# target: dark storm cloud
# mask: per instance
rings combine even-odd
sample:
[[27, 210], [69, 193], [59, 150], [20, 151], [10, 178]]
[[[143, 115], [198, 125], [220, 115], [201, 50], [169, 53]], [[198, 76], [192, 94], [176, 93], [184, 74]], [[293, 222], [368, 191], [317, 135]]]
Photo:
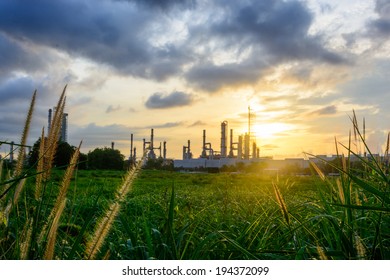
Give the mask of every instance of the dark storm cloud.
[[148, 28], [156, 21], [156, 15], [146, 10], [140, 10], [126, 2], [82, 1], [57, 1], [39, 0], [32, 2], [4, 0], [0, 4], [0, 29], [9, 36], [19, 40], [28, 40], [65, 51], [72, 55], [86, 57], [100, 63], [108, 64], [123, 73], [146, 78], [161, 80], [179, 71], [180, 61], [186, 56], [172, 46], [153, 47], [148, 41], [151, 35]]
[[377, 0], [376, 3], [375, 10], [379, 16], [379, 18], [371, 22], [369, 26], [370, 27], [370, 31], [375, 35], [386, 37], [390, 36], [390, 0]]
[[26, 100], [30, 100], [34, 89], [34, 84], [33, 80], [27, 77], [22, 77], [20, 78], [12, 79], [0, 84], [0, 94], [1, 106], [8, 104], [15, 101]]
[[264, 0], [266, 1], [249, 1], [248, 5], [237, 4], [227, 5], [226, 17], [210, 26], [210, 31], [212, 35], [218, 36], [232, 44], [248, 45], [255, 48], [265, 48], [268, 54], [281, 60], [311, 59], [318, 60], [333, 64], [338, 64], [346, 61], [340, 56], [327, 50], [322, 46], [321, 37], [310, 36], [308, 32], [314, 17], [302, 3], [297, 1]]
[[155, 7], [165, 9], [175, 6], [184, 7], [192, 7], [196, 4], [196, 0], [119, 0], [121, 1], [125, 1], [132, 2], [136, 3], [140, 5], [146, 5], [151, 7]]
[[32, 71], [45, 65], [42, 59], [36, 57], [31, 55], [28, 51], [15, 41], [1, 33], [0, 29], [0, 74], [8, 73], [11, 71], [23, 70]]
[[176, 91], [166, 95], [165, 95], [161, 93], [155, 93], [151, 96], [148, 99], [145, 104], [146, 107], [150, 109], [165, 109], [175, 107], [179, 107], [191, 105], [194, 101], [193, 95], [182, 92]]

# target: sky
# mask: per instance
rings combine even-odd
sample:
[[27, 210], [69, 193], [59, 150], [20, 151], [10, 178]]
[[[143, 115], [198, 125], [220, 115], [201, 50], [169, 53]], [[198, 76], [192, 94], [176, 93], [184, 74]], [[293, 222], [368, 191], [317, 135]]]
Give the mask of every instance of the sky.
[[[134, 135], [135, 145], [140, 156], [144, 137], [148, 141], [153, 127], [156, 144], [167, 141], [167, 157], [181, 159], [183, 146], [191, 139], [191, 149], [195, 157], [200, 156], [203, 130], [207, 130], [207, 139], [218, 152], [220, 143], [221, 123], [227, 120], [229, 130], [233, 129], [234, 139], [248, 131], [248, 107], [252, 108], [251, 131], [259, 146], [261, 156], [286, 157], [302, 157], [304, 153], [335, 154], [335, 140], [347, 145], [349, 132], [352, 127], [351, 118], [354, 110], [361, 126], [364, 118], [366, 123], [366, 139], [373, 152], [383, 152], [390, 124], [390, 58], [390, 0], [284, 0], [213, 0], [33, 0], [1, 0], [0, 5], [0, 141], [19, 141], [32, 94], [36, 88], [38, 94], [28, 142], [32, 144], [37, 140], [43, 127], [47, 128], [48, 109], [55, 105], [65, 85], [67, 85], [66, 111], [69, 115], [68, 142], [76, 147], [82, 139], [82, 152], [86, 153], [98, 147], [110, 147], [112, 142], [127, 158], [130, 153], [130, 134]], [[2, 144], [0, 152], [3, 156], [10, 148]]]

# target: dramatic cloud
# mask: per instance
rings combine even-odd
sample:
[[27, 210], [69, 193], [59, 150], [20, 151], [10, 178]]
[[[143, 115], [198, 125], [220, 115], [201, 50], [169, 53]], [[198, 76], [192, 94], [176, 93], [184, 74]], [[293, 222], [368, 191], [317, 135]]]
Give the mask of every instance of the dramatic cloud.
[[249, 4], [238, 7], [234, 5], [227, 6], [226, 17], [223, 17], [221, 21], [211, 26], [211, 33], [229, 41], [229, 43], [236, 45], [247, 46], [255, 48], [265, 49], [269, 55], [282, 60], [311, 59], [320, 60], [330, 63], [335, 64], [344, 62], [342, 57], [323, 48], [321, 44], [321, 37], [309, 36], [308, 31], [312, 21], [312, 16], [307, 9], [301, 2], [295, 1], [281, 1], [268, 0], [264, 1], [250, 1]]
[[[96, 62], [107, 64], [124, 73], [147, 78], [151, 77], [160, 80], [177, 72], [180, 67], [180, 61], [184, 55], [173, 46], [166, 45], [154, 47], [148, 40], [158, 31], [153, 29], [156, 22], [155, 15], [144, 9], [139, 9], [135, 6], [125, 2], [89, 1], [57, 1], [39, 0], [34, 2], [12, 1], [7, 0], [0, 3], [0, 30], [16, 40], [27, 40], [39, 44], [65, 51], [71, 55], [89, 58]], [[164, 24], [164, 18], [160, 17], [160, 24]], [[16, 49], [14, 56], [22, 50]]]
[[176, 91], [166, 95], [165, 95], [161, 93], [155, 93], [151, 96], [148, 99], [145, 104], [146, 107], [150, 109], [165, 109], [175, 107], [179, 107], [191, 105], [194, 100], [193, 96], [189, 94], [182, 92]]
[[[4, 61], [9, 65], [17, 63], [17, 57], [26, 57], [26, 51], [15, 43], [30, 42], [67, 52], [69, 55], [87, 58], [95, 62], [107, 65], [123, 74], [161, 81], [174, 77], [185, 77], [189, 84], [206, 91], [216, 91], [226, 86], [235, 86], [245, 83], [253, 83], [258, 79], [264, 69], [271, 65], [288, 61], [303, 60], [323, 61], [332, 64], [346, 63], [341, 55], [323, 48], [321, 37], [309, 35], [308, 31], [312, 21], [312, 16], [306, 7], [299, 1], [246, 1], [211, 2], [215, 9], [211, 11], [209, 5], [198, 5], [191, 0], [141, 1], [57, 1], [39, 0], [31, 2], [5, 0], [0, 3], [0, 44], [0, 48], [6, 56]], [[174, 6], [178, 8], [174, 12], [147, 9], [148, 5], [164, 8]], [[219, 61], [218, 54], [224, 57], [233, 56], [228, 63]], [[22, 65], [33, 65], [34, 56], [30, 56]], [[189, 11], [186, 18], [181, 15], [180, 11]], [[133, 6], [134, 2], [143, 4]], [[205, 17], [198, 17], [204, 13]]]

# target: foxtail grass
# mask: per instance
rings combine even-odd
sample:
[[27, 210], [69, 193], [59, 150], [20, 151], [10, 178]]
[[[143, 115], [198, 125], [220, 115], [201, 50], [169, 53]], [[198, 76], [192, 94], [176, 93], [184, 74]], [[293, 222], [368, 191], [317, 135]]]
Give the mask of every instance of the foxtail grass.
[[44, 163], [44, 173], [43, 180], [47, 181], [50, 177], [51, 172], [53, 165], [54, 159], [58, 146], [59, 138], [62, 122], [63, 114], [65, 107], [66, 101], [66, 97], [65, 95], [67, 86], [65, 86], [59, 99], [56, 107], [55, 108], [54, 116], [51, 124], [50, 129], [48, 132], [47, 143], [45, 140], [45, 146], [46, 150], [43, 157]]
[[53, 259], [56, 239], [58, 226], [59, 224], [60, 218], [65, 208], [66, 202], [66, 198], [72, 176], [78, 161], [79, 156], [80, 152], [80, 148], [82, 143], [81, 142], [79, 146], [75, 151], [67, 168], [62, 182], [60, 186], [60, 190], [53, 208], [49, 216], [49, 222], [51, 219], [50, 231], [49, 229], [48, 239], [44, 256], [44, 259]]
[[144, 156], [137, 164], [128, 171], [124, 178], [123, 182], [118, 190], [114, 200], [111, 204], [108, 209], [104, 214], [102, 218], [97, 223], [94, 231], [86, 245], [85, 254], [85, 259], [95, 259], [100, 251], [109, 232], [113, 224], [121, 209], [121, 205], [125, 199], [132, 187], [132, 185], [144, 162]]
[[[17, 160], [17, 164], [13, 176], [14, 178], [18, 178], [22, 175], [23, 167], [25, 159], [26, 154], [25, 153], [25, 147], [27, 140], [28, 135], [34, 109], [37, 91], [35, 90], [33, 94], [27, 115], [20, 143], [20, 147]], [[12, 200], [9, 201], [6, 207], [4, 212], [4, 216], [7, 217], [15, 204], [17, 204], [21, 193], [24, 187], [25, 183], [25, 178], [22, 178], [16, 186]]]
[[272, 183], [276, 199], [283, 216], [285, 221], [288, 226], [290, 226], [290, 221], [289, 214], [286, 203], [281, 193], [279, 188], [275, 182]]

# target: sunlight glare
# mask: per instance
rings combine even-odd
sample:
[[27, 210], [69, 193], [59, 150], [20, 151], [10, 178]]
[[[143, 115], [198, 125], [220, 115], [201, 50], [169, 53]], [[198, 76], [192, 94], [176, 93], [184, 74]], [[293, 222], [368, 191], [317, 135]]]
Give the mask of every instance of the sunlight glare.
[[257, 138], [261, 138], [265, 139], [274, 138], [278, 136], [278, 134], [280, 134], [288, 131], [292, 129], [292, 125], [284, 123], [267, 123], [265, 124], [257, 124], [252, 127], [253, 131], [253, 133], [256, 137]]

